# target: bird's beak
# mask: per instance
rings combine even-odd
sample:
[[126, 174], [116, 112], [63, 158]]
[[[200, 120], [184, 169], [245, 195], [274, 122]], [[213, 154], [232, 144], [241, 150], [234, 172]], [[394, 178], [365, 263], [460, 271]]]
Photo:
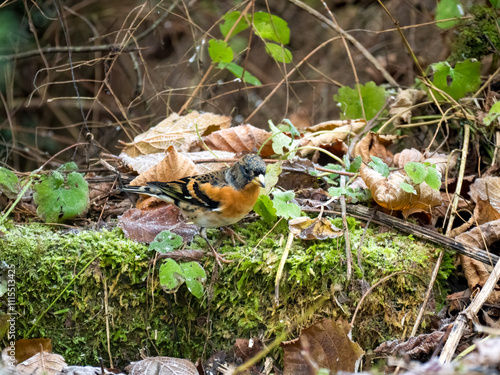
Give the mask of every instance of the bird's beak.
[[253, 183], [264, 188], [265, 186], [265, 179], [263, 174], [260, 174], [252, 180]]

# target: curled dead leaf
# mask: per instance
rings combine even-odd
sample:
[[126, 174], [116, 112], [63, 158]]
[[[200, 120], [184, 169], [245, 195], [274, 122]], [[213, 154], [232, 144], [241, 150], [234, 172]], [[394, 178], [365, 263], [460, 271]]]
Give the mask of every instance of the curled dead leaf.
[[[322, 147], [332, 145], [339, 142], [342, 142], [350, 136], [353, 136], [362, 130], [366, 125], [366, 121], [362, 119], [356, 120], [346, 120], [330, 121], [318, 124], [306, 129], [308, 133], [300, 142], [299, 146], [302, 147], [306, 146], [317, 147]], [[314, 152], [314, 150], [306, 148], [299, 150], [299, 155], [303, 157]]]
[[181, 151], [189, 149], [191, 144], [197, 140], [197, 130], [201, 136], [205, 136], [217, 130], [230, 127], [231, 119], [229, 116], [223, 116], [210, 113], [201, 113], [194, 111], [184, 116], [180, 116], [175, 112], [158, 124], [147, 131], [135, 137], [133, 142], [125, 143], [126, 147], [122, 151], [132, 157], [141, 155], [161, 152], [172, 146]]
[[392, 116], [397, 116], [393, 122], [395, 126], [403, 124], [407, 124], [411, 122], [412, 113], [411, 108], [427, 96], [426, 92], [422, 90], [412, 89], [407, 89], [399, 92], [394, 103], [390, 107], [389, 114], [392, 118]]
[[146, 185], [148, 181], [153, 181], [166, 182], [176, 180], [181, 178], [198, 174], [198, 171], [196, 166], [191, 159], [176, 151], [176, 150], [173, 146], [169, 146], [165, 152], [164, 158], [157, 164], [153, 166], [133, 180], [130, 184], [135, 186]]
[[199, 375], [198, 371], [193, 363], [189, 360], [177, 358], [160, 356], [158, 357], [149, 357], [137, 362], [133, 362], [125, 369], [129, 375], [176, 375], [180, 374], [185, 375]]
[[387, 135], [383, 135], [372, 132], [370, 132], [360, 141], [355, 145], [353, 152], [353, 157], [361, 156], [364, 162], [368, 163], [372, 160], [370, 156], [375, 156], [381, 159], [388, 165], [392, 164], [393, 155], [387, 148], [394, 140], [398, 138], [398, 136]]
[[321, 218], [312, 219], [308, 217], [298, 217], [300, 218], [293, 219], [289, 221], [289, 229], [296, 237], [305, 240], [324, 240], [330, 238], [336, 238], [342, 235], [342, 230], [334, 226], [328, 219], [323, 217]]
[[[271, 136], [270, 132], [260, 129], [248, 124], [247, 124], [220, 130], [212, 133], [203, 139], [205, 143], [210, 149], [236, 153], [257, 152], [267, 139]], [[268, 141], [262, 150], [261, 156], [266, 157], [274, 154], [272, 147], [272, 141]]]

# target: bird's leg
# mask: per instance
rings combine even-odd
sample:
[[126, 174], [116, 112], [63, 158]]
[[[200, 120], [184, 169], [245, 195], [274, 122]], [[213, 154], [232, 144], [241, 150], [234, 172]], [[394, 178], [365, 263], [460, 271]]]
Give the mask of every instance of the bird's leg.
[[225, 263], [232, 263], [231, 259], [230, 261], [225, 259], [225, 253], [224, 255], [217, 252], [210, 242], [207, 237], [206, 228], [202, 228], [200, 232], [201, 237], [205, 240], [212, 252], [217, 262], [222, 269], [222, 266], [221, 261]]
[[239, 241], [245, 245], [246, 245], [246, 243], [243, 238], [245, 238], [237, 234], [234, 230], [229, 227], [222, 227], [221, 229], [227, 234], [230, 236], [234, 247], [235, 245], [235, 238]]

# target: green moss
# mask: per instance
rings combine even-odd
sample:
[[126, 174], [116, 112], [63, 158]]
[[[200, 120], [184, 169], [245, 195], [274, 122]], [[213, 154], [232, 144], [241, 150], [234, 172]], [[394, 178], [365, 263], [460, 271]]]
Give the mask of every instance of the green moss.
[[465, 60], [469, 58], [474, 58], [481, 61], [482, 57], [487, 55], [500, 49], [500, 34], [498, 30], [498, 18], [494, 10], [485, 6], [473, 6], [470, 11], [473, 17], [470, 19], [462, 21], [458, 28], [459, 32], [452, 46], [452, 53], [449, 59], [452, 63]]
[[[217, 249], [235, 262], [226, 265], [215, 279], [211, 277], [214, 264], [213, 257], [206, 257], [202, 263], [209, 275], [204, 299], [195, 299], [183, 285], [175, 294], [166, 294], [158, 284], [158, 263], [154, 268], [149, 262], [153, 255], [146, 246], [127, 240], [119, 229], [96, 231], [60, 231], [38, 224], [0, 227], [5, 234], [0, 244], [0, 259], [17, 266], [17, 336], [26, 337], [34, 322], [93, 257], [98, 257], [49, 310], [34, 329], [30, 337], [47, 337], [52, 339], [54, 351], [64, 356], [69, 364], [96, 365], [100, 356], [108, 361], [104, 287], [107, 286], [107, 304], [109, 316], [111, 351], [117, 366], [139, 358], [139, 350], [145, 348], [145, 354], [190, 358], [210, 355], [214, 350], [230, 350], [235, 339], [262, 335], [265, 341], [290, 328], [292, 337], [298, 330], [322, 317], [349, 319], [363, 292], [358, 281], [347, 283], [344, 238], [327, 241], [293, 241], [280, 285], [280, 306], [274, 306], [275, 279], [287, 234], [286, 226], [280, 226], [265, 237], [270, 228], [260, 220], [234, 229], [246, 238], [247, 245], [234, 247], [230, 239], [224, 239]], [[377, 228], [369, 228], [361, 247], [365, 279], [371, 285], [381, 278], [397, 271], [407, 270], [418, 277], [406, 274], [395, 276], [373, 291], [364, 302], [355, 323], [355, 339], [367, 350], [386, 339], [398, 336], [413, 323], [428, 281], [437, 251], [433, 246], [393, 232], [378, 233]], [[349, 219], [351, 243], [355, 259], [363, 229], [354, 219]], [[215, 243], [221, 242], [219, 230], [210, 230], [209, 235]], [[443, 269], [439, 282], [445, 279], [450, 271], [451, 259]], [[206, 248], [204, 240], [196, 239], [190, 248]], [[439, 304], [444, 298], [444, 291], [440, 288], [435, 297]], [[323, 296], [327, 297], [326, 302], [318, 306], [317, 301]], [[361, 271], [355, 265], [355, 276], [360, 279]], [[5, 300], [0, 299], [0, 310], [5, 310]], [[341, 228], [340, 219], [334, 219], [335, 224]]]

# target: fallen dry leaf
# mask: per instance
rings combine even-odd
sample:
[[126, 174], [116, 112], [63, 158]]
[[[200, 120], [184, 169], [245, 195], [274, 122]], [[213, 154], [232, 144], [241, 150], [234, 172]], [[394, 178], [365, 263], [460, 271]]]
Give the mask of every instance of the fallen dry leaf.
[[31, 357], [40, 352], [41, 347], [45, 353], [52, 353], [52, 346], [51, 339], [40, 338], [38, 339], [20, 339], [15, 342], [15, 354], [17, 363], [21, 363]]
[[427, 354], [432, 354], [437, 346], [440, 345], [445, 332], [440, 331], [436, 331], [429, 334], [424, 334], [414, 337], [410, 337], [407, 341], [403, 342], [396, 340], [384, 342], [375, 349], [374, 352], [379, 355], [392, 356], [407, 355], [412, 359], [416, 360], [420, 359], [424, 359]]
[[391, 117], [397, 115], [393, 122], [395, 126], [403, 124], [407, 124], [411, 122], [412, 113], [411, 111], [411, 107], [418, 103], [427, 96], [426, 92], [422, 90], [412, 89], [407, 89], [399, 92], [394, 103], [390, 107], [389, 114]]
[[263, 348], [262, 342], [257, 338], [252, 338], [250, 339], [237, 339], [233, 347], [236, 357], [242, 359], [245, 361], [251, 358], [261, 351]]
[[495, 177], [490, 176], [476, 179], [474, 183], [470, 186], [470, 190], [469, 194], [471, 198], [476, 204], [474, 211], [474, 218], [479, 225], [495, 220], [500, 219], [500, 177]]
[[191, 144], [197, 140], [197, 129], [201, 136], [205, 136], [217, 130], [230, 127], [231, 119], [229, 116], [222, 116], [210, 113], [201, 113], [194, 111], [184, 116], [180, 116], [175, 112], [158, 124], [147, 131], [135, 137], [133, 142], [125, 143], [126, 147], [122, 151], [129, 156], [136, 157], [140, 155], [157, 153], [165, 150], [170, 146], [174, 146], [178, 151], [188, 150]]
[[[432, 189], [424, 182], [421, 184], [413, 184], [409, 177], [402, 171], [391, 172], [387, 178], [376, 171], [362, 164], [360, 171], [361, 177], [369, 188], [373, 198], [379, 205], [387, 209], [397, 211], [401, 211], [405, 210], [405, 216], [420, 210], [427, 210], [434, 206], [438, 206], [442, 204], [441, 196], [439, 192]], [[412, 185], [416, 191], [416, 194], [410, 193], [403, 190], [400, 185], [403, 182]]]
[[304, 357], [302, 353], [305, 350], [306, 355], [320, 367], [328, 369], [333, 373], [340, 371], [345, 371], [354, 372], [356, 369], [356, 364], [364, 353], [360, 346], [356, 343], [352, 342], [348, 335], [351, 326], [345, 321], [341, 320], [333, 321], [329, 319], [325, 319], [301, 331], [300, 338], [280, 344], [284, 351], [284, 375], [302, 375], [313, 374], [316, 372], [309, 366], [309, 362]]
[[[299, 146], [324, 147], [345, 141], [349, 136], [353, 136], [362, 130], [366, 125], [366, 121], [361, 119], [358, 120], [342, 120], [325, 122], [306, 129], [308, 133], [304, 138], [300, 140]], [[303, 157], [315, 152], [315, 150], [306, 148], [298, 151], [298, 154]]]
[[145, 359], [137, 362], [133, 362], [125, 368], [129, 375], [180, 375], [178, 374], [187, 375], [199, 375], [198, 371], [195, 366], [191, 361], [184, 359], [168, 357], [149, 357]]
[[[500, 219], [483, 224], [457, 236], [455, 239], [465, 244], [483, 249], [500, 239]], [[474, 291], [483, 286], [489, 277], [493, 268], [478, 261], [460, 254], [460, 259], [470, 290]], [[489, 296], [486, 302], [493, 304], [500, 304], [500, 287], [498, 284], [494, 290]]]
[[176, 180], [181, 178], [198, 174], [198, 171], [196, 166], [191, 159], [177, 152], [173, 146], [169, 146], [165, 152], [165, 156], [163, 160], [134, 179], [130, 184], [135, 186], [146, 185], [148, 181], [153, 181], [166, 182]]
[[235, 159], [236, 155], [233, 153], [224, 151], [215, 150], [211, 151], [203, 151], [184, 153], [182, 154], [189, 158], [195, 163], [200, 175], [201, 174], [208, 173], [219, 170], [228, 166], [228, 163], [218, 162], [210, 162], [202, 163], [198, 161], [203, 160], [207, 160], [226, 159]]
[[365, 137], [355, 145], [353, 152], [353, 157], [361, 156], [363, 161], [366, 163], [372, 162], [371, 156], [375, 156], [383, 160], [389, 167], [392, 163], [393, 155], [387, 148], [396, 139], [400, 137], [396, 136], [388, 135], [383, 135], [372, 132], [369, 132]]
[[138, 242], [150, 243], [162, 230], [168, 230], [181, 236], [185, 242], [191, 242], [195, 235], [199, 233], [198, 228], [193, 224], [186, 224], [183, 216], [176, 206], [168, 204], [161, 204], [152, 209], [130, 209], [118, 218], [118, 225], [124, 232], [125, 236]]
[[63, 368], [67, 366], [65, 362], [63, 357], [57, 354], [44, 352], [38, 353], [29, 358], [16, 366], [17, 374], [24, 375], [55, 375], [59, 373]]
[[[237, 153], [246, 153], [250, 152], [254, 153], [258, 152], [261, 147], [267, 139], [273, 135], [269, 132], [247, 124], [225, 129], [223, 129], [212, 133], [203, 139], [205, 143], [210, 149]], [[261, 157], [266, 157], [274, 154], [272, 147], [272, 139], [265, 144], [265, 145], [261, 152]]]
[[289, 221], [289, 229], [296, 237], [305, 240], [324, 240], [330, 238], [336, 238], [342, 235], [342, 230], [334, 226], [328, 219], [323, 217], [321, 218], [312, 219], [308, 217], [298, 217], [300, 218], [293, 219]]

